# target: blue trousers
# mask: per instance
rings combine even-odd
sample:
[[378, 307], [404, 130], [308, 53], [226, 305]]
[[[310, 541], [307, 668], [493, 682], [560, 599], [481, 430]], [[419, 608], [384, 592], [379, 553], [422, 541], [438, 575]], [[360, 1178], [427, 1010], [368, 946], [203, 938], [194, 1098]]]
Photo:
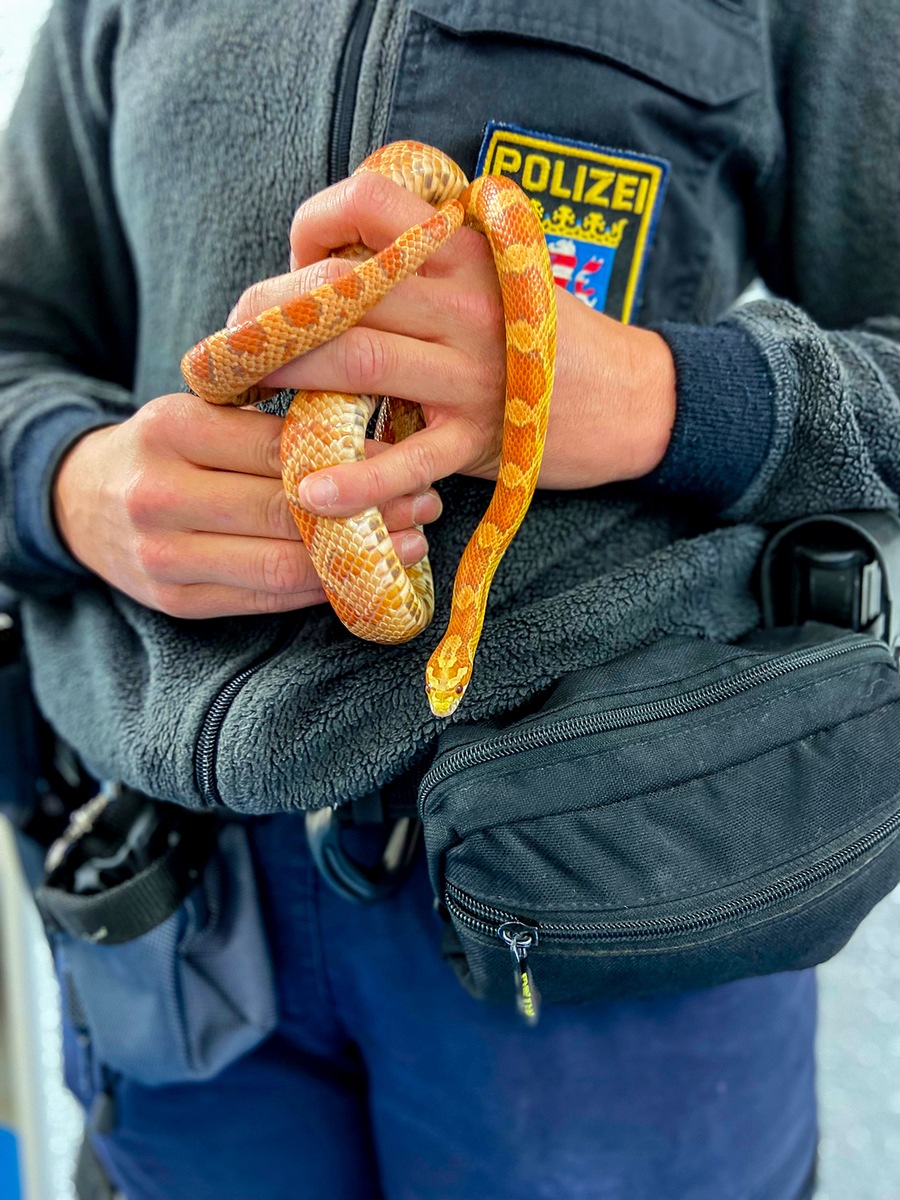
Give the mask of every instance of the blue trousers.
[[119, 1080], [113, 1132], [93, 1138], [97, 1153], [128, 1200], [517, 1200], [525, 1195], [550, 1200], [798, 1200], [809, 1195], [816, 1140], [813, 1052], [815, 993], [812, 972], [756, 979], [687, 995], [570, 1008], [547, 1006], [536, 1029], [526, 1028], [510, 1008], [487, 1006], [467, 996], [440, 956], [440, 929], [422, 863], [397, 897], [368, 907], [348, 904], [322, 884], [307, 852], [301, 818], [283, 814], [254, 824], [253, 839], [280, 992], [280, 1029], [259, 1048], [208, 1083], [154, 1089]]

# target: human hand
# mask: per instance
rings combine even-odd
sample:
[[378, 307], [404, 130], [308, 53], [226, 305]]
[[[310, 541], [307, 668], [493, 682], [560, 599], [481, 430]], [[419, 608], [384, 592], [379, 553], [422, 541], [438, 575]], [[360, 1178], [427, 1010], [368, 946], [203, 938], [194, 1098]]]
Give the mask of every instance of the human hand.
[[[189, 394], [170, 394], [151, 401], [123, 423], [90, 431], [69, 450], [56, 476], [52, 497], [58, 527], [73, 556], [107, 582], [145, 605], [175, 617], [194, 618], [285, 611], [320, 603], [326, 599], [291, 518], [283, 491], [279, 453], [282, 419], [250, 409], [214, 407]], [[423, 495], [398, 497], [382, 510], [403, 562], [417, 562], [428, 550], [424, 536], [411, 525], [434, 520], [441, 511], [437, 494], [423, 489]]]
[[[300, 485], [301, 500], [312, 511], [342, 517], [424, 488], [440, 478], [459, 472], [487, 478], [496, 477], [501, 437], [505, 378], [505, 337], [499, 284], [485, 237], [463, 228], [411, 278], [400, 284], [352, 330], [267, 377], [271, 386], [397, 395], [421, 404], [427, 428], [375, 458], [314, 472]], [[675, 408], [674, 366], [666, 343], [656, 333], [626, 326], [595, 312], [558, 288], [558, 351], [550, 421], [539, 487], [569, 489], [640, 477], [658, 465], [668, 444]], [[362, 173], [316, 195], [299, 207], [291, 230], [292, 273], [260, 282], [246, 291], [228, 320], [233, 325], [350, 270], [348, 262], [324, 258], [333, 248], [360, 242], [377, 251], [434, 210], [391, 180]]]

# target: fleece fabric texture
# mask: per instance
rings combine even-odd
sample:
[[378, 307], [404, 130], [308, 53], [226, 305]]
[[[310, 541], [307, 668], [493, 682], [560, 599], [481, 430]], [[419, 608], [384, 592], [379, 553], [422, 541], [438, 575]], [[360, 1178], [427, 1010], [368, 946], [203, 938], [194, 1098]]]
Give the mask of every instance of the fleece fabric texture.
[[[439, 142], [471, 173], [485, 121], [495, 119], [668, 159], [671, 179], [648, 262], [639, 321], [660, 329], [674, 350], [680, 411], [670, 454], [650, 480], [581, 492], [541, 492], [497, 575], [473, 682], [457, 720], [510, 712], [555, 678], [672, 633], [732, 639], [758, 622], [751, 580], [767, 524], [823, 509], [896, 507], [900, 490], [900, 169], [900, 84], [895, 67], [897, 17], [879, 0], [748, 0], [743, 4], [597, 6], [569, 0], [562, 22], [536, 4], [475, 6], [432, 0], [378, 0], [356, 82], [349, 166], [381, 142], [404, 136]], [[277, 0], [259, 9], [230, 0], [61, 0], [51, 12], [0, 158], [0, 578], [22, 593], [37, 696], [49, 718], [95, 773], [191, 806], [218, 802], [251, 813], [334, 804], [382, 784], [427, 755], [439, 729], [422, 696], [422, 668], [446, 620], [451, 579], [465, 541], [487, 504], [488, 484], [460, 478], [442, 484], [446, 515], [429, 530], [439, 601], [433, 630], [407, 647], [382, 648], [352, 640], [326, 608], [282, 616], [185, 622], [149, 610], [91, 579], [69, 559], [53, 531], [49, 498], [54, 469], [74, 438], [182, 385], [176, 364], [190, 344], [220, 325], [245, 285], [285, 269], [289, 221], [298, 202], [331, 181], [330, 140], [343, 45], [357, 6], [350, 1]], [[691, 28], [717, 52], [673, 60], [669, 27], [689, 13]], [[730, 308], [755, 272], [782, 298]]]

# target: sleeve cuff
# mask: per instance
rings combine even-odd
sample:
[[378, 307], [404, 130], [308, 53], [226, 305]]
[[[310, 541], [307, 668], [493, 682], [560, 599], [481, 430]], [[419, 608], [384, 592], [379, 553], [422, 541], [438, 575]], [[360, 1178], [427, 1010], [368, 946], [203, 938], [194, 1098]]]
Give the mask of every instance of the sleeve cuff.
[[724, 512], [746, 491], [765, 461], [774, 428], [774, 389], [766, 361], [749, 336], [737, 325], [726, 323], [708, 327], [663, 322], [652, 327], [670, 346], [676, 371], [676, 415], [669, 447], [658, 468], [637, 482], [642, 491], [657, 494], [677, 494]]
[[111, 425], [109, 417], [100, 417], [96, 411], [77, 407], [71, 407], [54, 411], [28, 427], [15, 449], [16, 469], [14, 491], [14, 515], [16, 536], [25, 555], [38, 561], [45, 570], [48, 565], [67, 573], [89, 578], [90, 574], [67, 550], [58, 532], [52, 511], [52, 487], [56, 472], [65, 454], [79, 438], [93, 429]]

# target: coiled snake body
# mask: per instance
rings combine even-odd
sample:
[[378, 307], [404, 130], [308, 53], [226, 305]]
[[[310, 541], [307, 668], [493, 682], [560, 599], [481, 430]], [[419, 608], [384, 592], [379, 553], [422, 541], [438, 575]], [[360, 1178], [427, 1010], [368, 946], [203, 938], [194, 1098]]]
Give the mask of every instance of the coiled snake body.
[[[181, 368], [192, 391], [210, 403], [238, 405], [256, 402], [272, 392], [256, 386], [267, 374], [350, 328], [395, 285], [414, 272], [464, 223], [484, 232], [490, 243], [501, 287], [506, 331], [506, 400], [499, 469], [492, 500], [463, 553], [456, 575], [448, 627], [426, 667], [426, 690], [433, 713], [446, 717], [455, 710], [469, 682], [493, 574], [527, 511], [536, 485], [546, 433], [555, 357], [556, 317], [554, 283], [542, 230], [527, 198], [510, 179], [486, 176], [469, 184], [456, 164], [441, 152], [415, 142], [397, 142], [378, 150], [356, 170], [384, 173], [439, 208], [434, 216], [403, 234], [392, 245], [355, 266], [352, 274], [264, 312], [253, 320], [212, 334], [186, 353]], [[299, 505], [297, 488], [306, 474], [327, 466], [363, 458], [365, 430], [377, 398], [318, 392], [297, 392], [286, 417], [281, 446], [284, 486], [291, 512], [333, 608], [346, 627], [357, 636], [384, 643], [401, 643], [424, 631], [432, 618], [434, 594], [427, 560], [407, 569], [401, 564], [379, 511], [373, 508], [353, 518], [314, 517]], [[386, 440], [398, 441], [422, 425], [419, 406], [392, 400], [378, 423]], [[359, 257], [364, 248], [352, 248], [347, 257]]]

